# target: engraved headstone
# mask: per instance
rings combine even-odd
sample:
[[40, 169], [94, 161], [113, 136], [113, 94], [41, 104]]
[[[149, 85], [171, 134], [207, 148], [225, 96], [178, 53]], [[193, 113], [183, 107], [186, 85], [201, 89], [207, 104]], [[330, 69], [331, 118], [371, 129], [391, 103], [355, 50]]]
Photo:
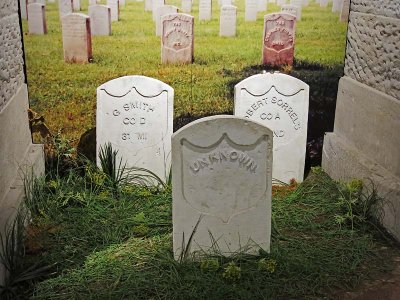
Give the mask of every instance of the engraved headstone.
[[28, 20], [28, 30], [30, 34], [33, 34], [42, 35], [47, 33], [47, 30], [45, 14], [45, 7], [43, 4], [37, 3], [33, 3], [28, 5], [29, 15], [30, 16]]
[[152, 0], [145, 0], [145, 11], [147, 12], [151, 12], [152, 10]]
[[333, 0], [332, 11], [333, 12], [340, 12], [341, 10], [343, 0]]
[[267, 0], [257, 0], [257, 8], [258, 12], [268, 11], [267, 10]]
[[73, 11], [73, 5], [72, 0], [60, 0], [58, 1], [59, 9], [59, 16], [61, 21], [62, 19], [62, 18], [68, 14], [72, 13]]
[[90, 6], [89, 7], [89, 14], [91, 25], [91, 34], [94, 36], [106, 36], [111, 35], [111, 8], [107, 6], [103, 5], [92, 5]]
[[323, 7], [324, 8], [328, 6], [328, 0], [320, 0], [320, 7]]
[[343, 22], [348, 22], [349, 18], [350, 2], [350, 0], [343, 0], [342, 4], [341, 9], [340, 21]]
[[257, 17], [258, 7], [257, 1], [259, 0], [245, 0], [245, 21], [256, 21]]
[[262, 58], [262, 63], [265, 64], [277, 66], [282, 65], [292, 65], [294, 56], [295, 35], [296, 17], [290, 14], [280, 13], [276, 13], [272, 14], [264, 15], [263, 51]]
[[[125, 76], [106, 82], [97, 88], [96, 138], [97, 152], [107, 143], [111, 143], [113, 149], [118, 150], [118, 161], [121, 157], [127, 167], [137, 167], [144, 168], [153, 172], [166, 183], [170, 171], [171, 151], [171, 137], [173, 130], [173, 110], [174, 90], [168, 85], [156, 79], [143, 76]], [[101, 164], [97, 154], [97, 165]]]
[[281, 6], [281, 12], [284, 13], [291, 14], [295, 16], [296, 16], [296, 21], [300, 21], [301, 19], [301, 6], [291, 5], [286, 5], [286, 4]]
[[112, 22], [117, 21], [119, 21], [120, 15], [120, 4], [119, 0], [107, 0], [107, 6], [110, 7], [111, 11], [111, 20]]
[[178, 12], [178, 8], [176, 6], [168, 5], [163, 5], [157, 8], [156, 27], [156, 36], [160, 36], [162, 31], [161, 25], [162, 26], [161, 20], [162, 16], [169, 14], [177, 13]]
[[211, 20], [212, 16], [212, 0], [199, 0], [199, 19], [200, 21], [204, 20], [206, 21]]
[[183, 13], [191, 13], [192, 7], [192, 0], [182, 0], [181, 3], [181, 9]]
[[92, 58], [92, 50], [90, 20], [89, 16], [79, 13], [71, 13], [62, 18], [62, 35], [64, 55], [64, 59], [66, 62], [77, 63], [85, 63], [89, 62]]
[[19, 0], [21, 13], [21, 18], [26, 20], [28, 19], [27, 8], [27, 0]]
[[309, 86], [302, 81], [286, 74], [276, 73], [267, 73], [252, 76], [242, 81], [235, 86], [235, 115], [246, 118], [260, 123], [268, 127], [273, 131], [274, 144], [274, 158], [272, 172], [272, 177], [288, 184], [293, 177], [300, 183], [303, 179], [306, 149], [309, 97]]
[[77, 12], [81, 10], [81, 5], [80, 0], [73, 0], [73, 9], [76, 13]]
[[237, 12], [237, 7], [230, 5], [225, 5], [221, 7], [220, 18], [220, 36], [225, 36], [227, 37], [236, 36], [236, 32]]
[[192, 16], [185, 14], [177, 13], [175, 14], [164, 15], [162, 18], [162, 31], [161, 44], [162, 50], [161, 57], [162, 63], [193, 63], [194, 43], [193, 41], [194, 37], [194, 19]]
[[165, 1], [163, 0], [152, 0], [152, 15], [153, 21], [156, 21], [157, 17], [157, 9], [165, 4]]
[[[198, 120], [187, 125], [172, 135], [172, 160], [173, 218], [173, 243], [174, 255], [177, 260], [184, 250], [195, 256], [197, 251], [204, 252], [212, 251], [216, 248], [223, 254], [227, 256], [239, 252], [244, 252], [256, 254], [261, 247], [265, 251], [270, 252], [271, 218], [271, 189], [272, 181], [271, 177], [272, 161], [272, 133], [270, 129], [258, 123], [234, 116], [214, 116]], [[189, 246], [189, 236], [192, 240]]]

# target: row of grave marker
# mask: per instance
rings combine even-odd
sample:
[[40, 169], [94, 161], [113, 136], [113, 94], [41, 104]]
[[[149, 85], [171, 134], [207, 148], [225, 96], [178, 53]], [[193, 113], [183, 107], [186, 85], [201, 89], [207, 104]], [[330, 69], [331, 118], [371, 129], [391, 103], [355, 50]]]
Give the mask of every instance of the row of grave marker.
[[253, 252], [260, 247], [269, 252], [270, 239], [271, 195], [272, 177], [287, 183], [293, 178], [300, 182], [303, 178], [306, 146], [309, 94], [309, 86], [300, 80], [285, 74], [277, 73], [265, 73], [252, 76], [235, 85], [235, 103], [234, 116], [216, 116], [198, 120], [187, 125], [173, 134], [173, 113], [174, 91], [172, 87], [156, 79], [143, 76], [125, 76], [107, 82], [97, 88], [96, 138], [98, 154], [101, 147], [109, 142], [130, 167], [134, 166], [150, 170], [166, 181], [172, 165], [174, 250], [176, 255], [180, 253], [192, 231], [199, 219], [191, 251], [210, 248], [212, 243], [209, 231], [220, 241], [220, 250], [225, 253], [239, 251]]

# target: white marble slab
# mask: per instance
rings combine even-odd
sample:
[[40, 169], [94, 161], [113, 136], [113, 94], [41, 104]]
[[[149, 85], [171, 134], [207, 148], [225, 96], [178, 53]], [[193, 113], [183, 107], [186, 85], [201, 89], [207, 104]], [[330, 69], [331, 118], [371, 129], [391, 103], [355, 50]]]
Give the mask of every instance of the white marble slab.
[[45, 13], [45, 7], [43, 4], [39, 3], [33, 3], [28, 5], [29, 16], [28, 23], [28, 30], [30, 34], [42, 35], [47, 34], [47, 29]]
[[89, 14], [91, 25], [91, 34], [94, 36], [107, 36], [111, 35], [111, 9], [109, 6], [103, 5], [90, 5], [89, 8]]
[[230, 5], [223, 5], [222, 7], [221, 5], [220, 16], [220, 36], [231, 37], [236, 35], [237, 12], [237, 7]]

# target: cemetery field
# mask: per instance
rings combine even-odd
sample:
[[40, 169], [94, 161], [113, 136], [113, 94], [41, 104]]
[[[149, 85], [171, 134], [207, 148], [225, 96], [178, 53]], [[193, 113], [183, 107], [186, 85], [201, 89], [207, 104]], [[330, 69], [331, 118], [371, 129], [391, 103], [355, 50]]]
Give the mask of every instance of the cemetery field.
[[[46, 12], [48, 34], [43, 36], [35, 36], [27, 34], [27, 22], [23, 22], [30, 104], [32, 109], [45, 117], [46, 122], [53, 133], [60, 132], [76, 145], [82, 133], [95, 126], [96, 88], [105, 82], [124, 75], [143, 75], [156, 78], [172, 86], [175, 91], [174, 107], [175, 129], [201, 116], [233, 112], [233, 86], [241, 80], [266, 68], [260, 65], [264, 13], [258, 13], [258, 22], [244, 22], [244, 0], [234, 2], [238, 9], [237, 38], [219, 37], [219, 11], [217, 1], [213, 5], [212, 21], [198, 21], [198, 1], [194, 2], [192, 14], [195, 18], [194, 33], [194, 63], [189, 65], [161, 65], [160, 37], [155, 36], [155, 25], [149, 12], [144, 12], [144, 2], [130, 1], [121, 10], [121, 21], [112, 23], [112, 36], [100, 37], [93, 37], [93, 63], [82, 65], [64, 63], [63, 56], [61, 30], [57, 4], [47, 3]], [[346, 24], [338, 22], [339, 15], [331, 12], [331, 2], [326, 9], [313, 2], [302, 10], [302, 20], [297, 24], [295, 54], [295, 67], [282, 69], [301, 79], [310, 85], [310, 109], [317, 118], [322, 109], [329, 112], [325, 119], [326, 125], [318, 125], [316, 120], [309, 120], [310, 128], [316, 127], [320, 131], [317, 135], [321, 136], [322, 132], [331, 130], [333, 125], [334, 100], [336, 95], [338, 78], [341, 76], [345, 45]], [[279, 11], [279, 7], [274, 4], [268, 4], [268, 13]], [[87, 14], [88, 1], [82, 0], [82, 13]], [[165, 1], [180, 7], [180, 1]]]

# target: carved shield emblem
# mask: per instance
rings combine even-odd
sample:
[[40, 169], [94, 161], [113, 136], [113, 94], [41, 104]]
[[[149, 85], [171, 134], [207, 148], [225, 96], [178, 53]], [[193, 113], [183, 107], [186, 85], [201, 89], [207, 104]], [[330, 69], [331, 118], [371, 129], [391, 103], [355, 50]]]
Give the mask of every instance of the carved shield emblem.
[[171, 19], [163, 20], [163, 35], [162, 37], [163, 41], [163, 45], [167, 48], [176, 51], [189, 47], [192, 41], [192, 28], [191, 21], [184, 17], [175, 16]]
[[265, 199], [269, 182], [267, 178], [269, 158], [267, 154], [270, 144], [267, 136], [260, 137], [254, 144], [244, 145], [236, 143], [225, 133], [218, 141], [206, 147], [193, 144], [187, 139], [182, 140], [182, 188], [183, 197], [187, 203], [200, 213], [220, 218], [225, 223], [229, 223], [232, 217], [252, 209], [261, 200]]

